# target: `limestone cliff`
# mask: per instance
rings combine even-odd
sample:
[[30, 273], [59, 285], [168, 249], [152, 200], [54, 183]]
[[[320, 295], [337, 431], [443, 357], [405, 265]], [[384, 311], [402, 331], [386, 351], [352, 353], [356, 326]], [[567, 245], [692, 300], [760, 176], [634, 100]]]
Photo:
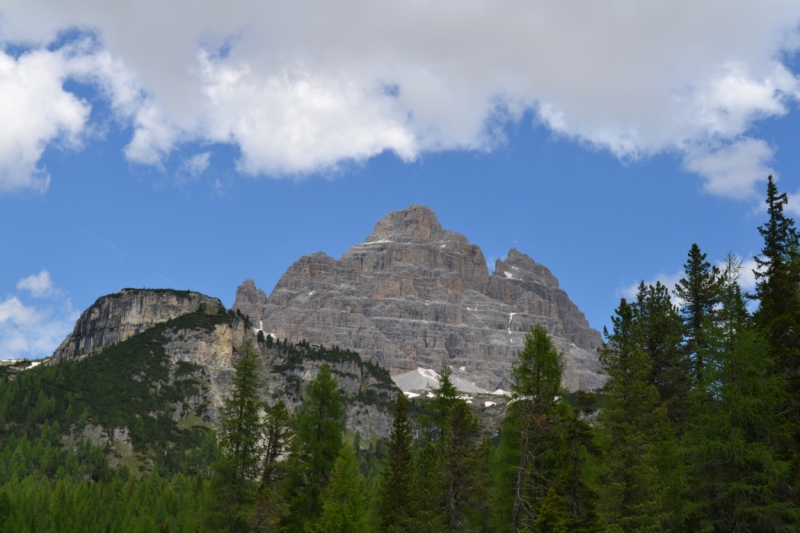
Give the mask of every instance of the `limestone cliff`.
[[225, 309], [220, 300], [190, 291], [124, 289], [118, 293], [108, 295], [100, 298], [79, 317], [74, 329], [54, 352], [51, 363], [62, 359], [74, 359], [111, 344], [119, 343], [155, 325], [198, 310], [203, 306]]
[[245, 313], [267, 333], [296, 342], [305, 339], [314, 344], [337, 345], [359, 352], [363, 358], [379, 363], [396, 374], [420, 367], [437, 369], [443, 364], [452, 365], [457, 375], [489, 390], [505, 387], [513, 361], [527, 331], [537, 322], [545, 325], [566, 357], [565, 384], [569, 389], [594, 389], [604, 382], [596, 352], [602, 340], [562, 289], [549, 270], [513, 248], [504, 261], [498, 261], [490, 277], [482, 251], [460, 234], [442, 229], [434, 212], [423, 206], [416, 205], [388, 214], [362, 243], [354, 245], [338, 260], [321, 253], [302, 257], [288, 269], [269, 296], [248, 279], [238, 288], [234, 308]]

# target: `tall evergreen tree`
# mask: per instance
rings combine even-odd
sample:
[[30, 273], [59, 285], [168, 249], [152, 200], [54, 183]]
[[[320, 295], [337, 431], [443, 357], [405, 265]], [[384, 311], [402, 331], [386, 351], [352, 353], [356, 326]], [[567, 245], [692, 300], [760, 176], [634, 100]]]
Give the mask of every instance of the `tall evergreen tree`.
[[430, 409], [433, 411], [432, 420], [427, 420], [423, 418], [423, 424], [428, 426], [428, 438], [433, 441], [441, 439], [449, 422], [451, 409], [459, 402], [459, 393], [451, 379], [452, 371], [448, 365], [443, 364], [439, 372], [438, 386], [431, 389], [433, 397], [429, 404]]
[[230, 531], [246, 531], [248, 527], [248, 512], [256, 492], [256, 482], [260, 473], [261, 444], [263, 435], [263, 426], [260, 419], [261, 403], [259, 399], [259, 364], [252, 338], [247, 337], [240, 348], [241, 355], [235, 365], [231, 394], [222, 408], [219, 430], [219, 440], [221, 456], [212, 466], [214, 473], [211, 484], [209, 526]]
[[649, 358], [642, 350], [633, 307], [623, 298], [613, 318], [613, 333], [604, 332], [608, 341], [601, 350], [601, 360], [609, 376], [605, 389], [605, 406], [598, 416], [601, 427], [601, 440], [605, 450], [600, 481], [603, 488], [598, 506], [602, 520], [610, 531], [659, 531], [672, 519], [664, 509], [665, 488], [658, 469], [657, 448], [670, 437], [666, 408], [660, 401], [656, 388], [648, 382], [652, 370]]
[[554, 453], [559, 444], [559, 420], [556, 404], [562, 394], [561, 387], [563, 361], [543, 326], [537, 325], [525, 336], [525, 344], [512, 368], [511, 384], [512, 394], [502, 426], [502, 437], [498, 454], [500, 466], [498, 485], [495, 501], [498, 527], [508, 527], [514, 533], [533, 528], [541, 504], [552, 481]]
[[696, 379], [701, 379], [704, 365], [700, 352], [705, 348], [706, 344], [704, 329], [706, 322], [713, 319], [719, 288], [719, 271], [717, 267], [712, 267], [706, 260], [706, 254], [701, 252], [699, 246], [695, 243], [690, 248], [687, 261], [684, 265], [685, 276], [676, 284], [675, 295], [684, 301], [680, 311], [684, 320], [686, 337], [685, 344], [686, 352], [693, 362], [693, 374]]
[[360, 472], [353, 448], [345, 443], [341, 448], [333, 466], [330, 479], [321, 496], [322, 512], [318, 523], [314, 527], [306, 528], [307, 532], [317, 531], [327, 533], [367, 533], [367, 517], [365, 501], [366, 481]]
[[290, 416], [283, 401], [280, 401], [267, 410], [264, 425], [264, 430], [266, 442], [264, 453], [262, 483], [272, 488], [281, 477], [281, 467], [285, 465], [285, 456], [288, 452], [291, 436]]
[[682, 428], [688, 411], [688, 400], [692, 382], [691, 377], [691, 361], [682, 345], [682, 320], [671, 300], [668, 289], [658, 281], [655, 286], [640, 284], [634, 309], [636, 325], [642, 351], [649, 357], [651, 370], [647, 381], [655, 386], [661, 400], [666, 405], [669, 416], [676, 428]]
[[[776, 364], [775, 370], [783, 375], [787, 394], [787, 413], [794, 428], [795, 438], [792, 451], [797, 459], [796, 466], [800, 469], [800, 419], [800, 254], [797, 231], [793, 220], [784, 214], [784, 208], [788, 201], [786, 193], [779, 193], [774, 181], [770, 175], [767, 190], [768, 221], [758, 229], [764, 240], [761, 256], [755, 259], [759, 268], [755, 271], [757, 281], [755, 295], [759, 302], [759, 307], [754, 317], [756, 324], [768, 342], [771, 355]], [[800, 505], [800, 485], [795, 487], [797, 500]]]
[[306, 390], [304, 400], [299, 409], [297, 428], [293, 441], [291, 455], [287, 467], [288, 473], [283, 489], [283, 494], [290, 507], [286, 523], [287, 530], [291, 532], [299, 532], [305, 529], [306, 524], [313, 524], [318, 518], [322, 510], [320, 497], [322, 489], [328, 484], [334, 462], [342, 445], [342, 435], [344, 430], [345, 412], [341, 402], [337, 383], [328, 366], [323, 364], [318, 374]]
[[749, 327], [749, 318], [744, 298], [737, 282], [739, 265], [730, 255], [723, 273], [717, 323], [707, 325], [708, 346], [703, 357], [708, 363], [704, 378], [693, 395], [693, 424], [684, 439], [690, 468], [690, 493], [691, 511], [688, 524], [691, 530], [728, 531], [796, 531], [800, 510], [786, 497], [790, 491], [792, 464], [775, 451], [789, 439], [789, 428], [781, 411], [785, 396], [780, 375], [774, 371], [775, 363], [770, 356], [768, 345], [760, 333]]
[[413, 437], [412, 428], [407, 413], [407, 401], [404, 393], [400, 392], [397, 397], [392, 431], [385, 463], [383, 482], [380, 488], [380, 507], [381, 531], [408, 531], [407, 527], [411, 506], [412, 460]]
[[471, 412], [465, 401], [461, 400], [452, 408], [444, 439], [442, 476], [447, 487], [445, 504], [449, 531], [467, 531], [469, 526], [466, 514], [470, 504], [480, 500], [484, 489], [481, 485], [478, 471], [479, 451], [473, 440], [479, 429], [479, 422]]

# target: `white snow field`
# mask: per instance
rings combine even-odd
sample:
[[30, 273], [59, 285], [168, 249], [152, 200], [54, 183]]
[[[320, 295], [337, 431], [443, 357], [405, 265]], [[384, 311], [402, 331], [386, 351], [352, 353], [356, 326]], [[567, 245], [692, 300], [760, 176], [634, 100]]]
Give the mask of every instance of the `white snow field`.
[[[403, 392], [422, 391], [427, 391], [439, 386], [439, 377], [437, 372], [430, 369], [418, 368], [406, 373], [392, 376], [392, 379]], [[451, 374], [451, 380], [453, 384], [459, 392], [473, 394], [486, 394], [489, 392], [472, 383]]]

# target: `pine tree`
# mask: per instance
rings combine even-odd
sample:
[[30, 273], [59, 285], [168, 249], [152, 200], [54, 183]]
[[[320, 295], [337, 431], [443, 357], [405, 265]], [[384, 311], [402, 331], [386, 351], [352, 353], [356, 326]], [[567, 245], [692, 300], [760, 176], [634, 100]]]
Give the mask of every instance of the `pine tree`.
[[478, 456], [479, 450], [472, 441], [480, 427], [479, 422], [471, 412], [465, 401], [461, 400], [451, 409], [450, 416], [444, 437], [442, 477], [446, 484], [446, 499], [445, 504], [449, 531], [468, 531], [466, 512], [470, 504], [481, 499], [483, 487], [479, 484], [478, 469]]
[[452, 371], [448, 365], [443, 364], [439, 372], [438, 380], [439, 382], [438, 386], [431, 389], [433, 396], [432, 400], [429, 402], [429, 406], [433, 412], [433, 421], [427, 421], [423, 419], [423, 423], [429, 426], [428, 437], [430, 440], [435, 441], [442, 438], [443, 434], [446, 430], [452, 408], [459, 402], [459, 393], [451, 379]]
[[262, 404], [259, 399], [259, 366], [252, 340], [249, 336], [240, 347], [241, 355], [235, 366], [231, 395], [226, 401], [221, 411], [219, 434], [221, 456], [212, 467], [215, 473], [212, 479], [209, 523], [216, 527], [223, 527], [230, 531], [246, 531], [248, 510], [256, 491], [255, 480], [259, 478], [263, 426], [260, 419]]
[[394, 526], [394, 531], [405, 530], [411, 508], [411, 496], [410, 491], [412, 478], [413, 456], [412, 458], [413, 436], [411, 425], [407, 415], [407, 401], [404, 393], [400, 392], [397, 397], [393, 427], [390, 439], [388, 452], [385, 462], [384, 479], [380, 489], [380, 507], [381, 531], [389, 531], [390, 527]]
[[601, 360], [610, 378], [604, 389], [606, 405], [598, 416], [601, 427], [601, 441], [604, 445], [605, 452], [600, 481], [603, 488], [598, 506], [601, 517], [607, 528], [625, 531], [659, 531], [671, 518], [664, 510], [665, 489], [657, 465], [656, 449], [671, 436], [665, 407], [660, 402], [656, 388], [648, 382], [652, 370], [649, 358], [643, 353], [633, 307], [623, 298], [613, 318], [613, 333], [604, 332], [608, 341], [601, 350]]
[[561, 380], [563, 369], [563, 359], [554, 347], [547, 331], [541, 325], [537, 325], [526, 335], [524, 348], [518, 352], [518, 358], [513, 367], [511, 380], [512, 398], [508, 405], [507, 413], [502, 425], [502, 435], [499, 453], [500, 470], [498, 483], [499, 489], [495, 499], [496, 520], [501, 527], [508, 527], [515, 533], [533, 527], [540, 506], [546, 496], [554, 466], [555, 451], [558, 447], [560, 420], [557, 413], [557, 403], [561, 395]]
[[796, 531], [800, 512], [786, 496], [790, 490], [792, 464], [775, 451], [789, 439], [789, 428], [781, 411], [785, 398], [781, 376], [773, 370], [775, 363], [770, 356], [768, 344], [758, 332], [749, 327], [749, 319], [744, 298], [737, 282], [739, 265], [730, 255], [723, 273], [717, 324], [707, 326], [708, 347], [703, 356], [708, 363], [704, 379], [693, 395], [693, 424], [685, 439], [690, 475], [691, 511], [689, 525], [692, 530], [735, 531]]
[[684, 266], [685, 276], [676, 284], [675, 295], [684, 301], [681, 311], [684, 320], [686, 337], [685, 344], [687, 355], [693, 359], [693, 374], [696, 379], [701, 379], [704, 366], [702, 356], [698, 353], [707, 345], [704, 333], [704, 325], [714, 317], [714, 308], [717, 302], [719, 279], [719, 271], [717, 267], [712, 267], [706, 260], [706, 255], [701, 252], [697, 244], [692, 244], [688, 255], [688, 259]]
[[755, 272], [757, 282], [755, 295], [759, 302], [759, 307], [754, 317], [756, 325], [768, 343], [770, 354], [775, 363], [774, 371], [784, 378], [784, 389], [787, 394], [785, 409], [788, 422], [793, 426], [794, 439], [790, 447], [783, 452], [788, 456], [794, 456], [796, 476], [794, 482], [794, 497], [796, 504], [800, 506], [800, 252], [797, 231], [793, 220], [785, 216], [784, 208], [788, 201], [786, 193], [779, 194], [771, 175], [768, 181], [767, 200], [769, 220], [758, 229], [764, 240], [761, 257], [755, 259], [759, 268]]
[[365, 500], [366, 482], [360, 472], [356, 458], [352, 447], [346, 444], [341, 449], [333, 465], [331, 477], [321, 497], [322, 513], [316, 527], [306, 529], [309, 531], [317, 531], [327, 533], [367, 533], [367, 528]]
[[290, 416], [283, 401], [280, 401], [267, 410], [264, 425], [264, 432], [266, 440], [262, 478], [262, 483], [268, 487], [272, 487], [280, 480], [282, 467], [286, 462], [278, 460], [287, 454], [291, 436]]
[[318, 374], [306, 390], [305, 397], [298, 414], [297, 429], [293, 440], [291, 455], [287, 466], [288, 474], [283, 487], [283, 495], [289, 503], [290, 509], [286, 522], [287, 530], [293, 532], [303, 531], [307, 523], [313, 524], [318, 518], [322, 510], [320, 497], [321, 491], [328, 483], [334, 462], [342, 445], [342, 435], [344, 430], [345, 412], [341, 402], [337, 383], [327, 365], [322, 365]]
[[655, 286], [647, 286], [640, 284], [634, 309], [636, 325], [638, 329], [642, 351], [649, 357], [651, 369], [648, 382], [655, 386], [661, 400], [666, 406], [670, 419], [677, 428], [682, 428], [688, 411], [688, 400], [692, 382], [691, 377], [691, 361], [682, 346], [682, 320], [671, 300], [668, 289], [658, 281]]

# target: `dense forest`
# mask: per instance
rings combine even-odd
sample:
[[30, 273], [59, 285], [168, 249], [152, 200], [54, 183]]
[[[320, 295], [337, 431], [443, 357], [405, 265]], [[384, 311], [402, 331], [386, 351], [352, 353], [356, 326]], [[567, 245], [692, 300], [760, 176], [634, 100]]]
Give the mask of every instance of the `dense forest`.
[[[109, 406], [104, 416], [125, 417], [134, 432], [133, 444], [146, 450], [161, 439], [170, 443], [146, 472], [108, 463], [104, 452], [87, 440], [62, 440], [64, 431], [87, 417], [86, 404], [104, 399], [65, 388], [70, 364], [97, 364], [98, 380], [113, 349], [79, 363], [63, 364], [0, 381], [0, 530], [32, 532], [405, 532], [693, 532], [800, 531], [800, 241], [793, 221], [784, 212], [787, 199], [769, 178], [767, 196], [768, 219], [759, 229], [763, 239], [754, 295], [744, 293], [739, 283], [741, 264], [731, 254], [722, 266], [712, 266], [696, 243], [689, 249], [684, 275], [672, 293], [662, 284], [640, 285], [634, 299], [621, 299], [599, 355], [609, 380], [601, 392], [569, 394], [561, 388], [564, 360], [541, 325], [530, 331], [511, 371], [511, 396], [498, 436], [483, 436], [477, 418], [451, 382], [449, 366], [441, 369], [440, 383], [423, 406], [397, 394], [391, 438], [365, 449], [356, 434], [345, 432], [345, 409], [334, 373], [324, 364], [304, 391], [301, 406], [292, 412], [281, 402], [269, 406], [262, 401], [258, 340], [245, 340], [216, 432], [204, 426], [179, 427], [167, 416], [138, 416], [154, 398], [135, 384], [125, 384], [135, 406]], [[161, 372], [159, 365], [138, 360], [126, 362], [145, 374]], [[194, 387], [189, 377], [173, 387]], [[208, 321], [231, 319], [222, 312]], [[158, 395], [178, 394], [167, 387]]]

